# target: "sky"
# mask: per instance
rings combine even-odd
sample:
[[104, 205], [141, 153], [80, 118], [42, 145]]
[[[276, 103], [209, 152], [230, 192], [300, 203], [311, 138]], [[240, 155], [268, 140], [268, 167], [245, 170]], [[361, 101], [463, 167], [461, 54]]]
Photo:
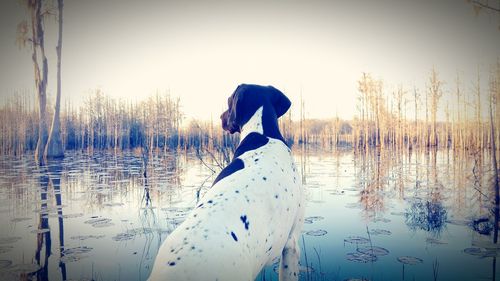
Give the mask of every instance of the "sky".
[[[470, 93], [479, 70], [485, 95], [491, 66], [500, 56], [500, 15], [483, 11], [477, 17], [471, 4], [463, 0], [374, 0], [324, 1], [313, 0], [245, 1], [219, 1], [203, 0], [187, 1], [65, 0], [62, 63], [62, 87], [63, 103], [80, 104], [84, 98], [97, 89], [116, 99], [139, 101], [150, 95], [167, 92], [181, 99], [182, 110], [187, 118], [216, 119], [225, 108], [227, 98], [240, 83], [272, 85], [283, 91], [293, 102], [293, 117], [297, 119], [300, 96], [304, 98], [307, 117], [316, 118], [340, 117], [350, 119], [356, 112], [357, 83], [363, 72], [371, 73], [375, 78], [383, 79], [386, 93], [391, 93], [400, 85], [410, 92], [416, 87], [425, 92], [431, 70], [434, 66], [445, 82], [444, 93], [453, 93], [457, 72], [461, 75], [465, 92]], [[29, 48], [19, 49], [15, 44], [17, 24], [28, 16], [17, 0], [0, 1], [0, 98], [4, 101], [18, 92], [34, 93], [33, 67]], [[57, 26], [54, 18], [45, 20], [49, 66], [49, 96], [55, 97], [55, 89]], [[448, 102], [443, 98], [441, 106]]]

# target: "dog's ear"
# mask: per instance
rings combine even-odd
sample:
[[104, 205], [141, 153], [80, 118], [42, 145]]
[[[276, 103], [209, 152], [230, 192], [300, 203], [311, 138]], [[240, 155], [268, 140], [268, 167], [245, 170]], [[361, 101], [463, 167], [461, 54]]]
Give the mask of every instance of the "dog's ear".
[[268, 86], [271, 88], [272, 92], [271, 102], [274, 107], [278, 119], [280, 117], [287, 112], [291, 105], [291, 102], [282, 92], [275, 88], [271, 86]]
[[238, 133], [241, 128], [241, 122], [243, 117], [242, 114], [242, 106], [244, 98], [244, 93], [246, 89], [246, 85], [239, 85], [233, 94], [231, 98], [232, 99], [231, 104], [229, 110], [228, 120], [228, 124], [234, 128], [238, 128]]

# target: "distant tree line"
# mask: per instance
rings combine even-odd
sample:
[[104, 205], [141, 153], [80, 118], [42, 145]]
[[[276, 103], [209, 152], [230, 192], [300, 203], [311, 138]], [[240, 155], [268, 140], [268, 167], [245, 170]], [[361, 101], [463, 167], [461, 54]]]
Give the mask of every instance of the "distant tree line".
[[[357, 114], [352, 120], [343, 120], [337, 117], [321, 120], [305, 118], [305, 101], [300, 101], [300, 120], [293, 119], [291, 110], [279, 120], [281, 130], [288, 143], [298, 145], [313, 145], [331, 148], [347, 146], [357, 149], [368, 149], [374, 147], [390, 149], [444, 148], [453, 149], [484, 149], [492, 147], [492, 141], [500, 142], [499, 128], [500, 124], [500, 62], [489, 77], [489, 89], [481, 89], [479, 76], [472, 84], [472, 91], [466, 93], [458, 76], [453, 87], [446, 92], [452, 101], [440, 107], [445, 92], [437, 71], [433, 69], [430, 74], [426, 89], [422, 90], [415, 88], [410, 92], [402, 86], [390, 93], [385, 90], [382, 80], [374, 79], [371, 74], [363, 73], [358, 81]], [[132, 102], [109, 97], [98, 89], [87, 96], [81, 105], [64, 104], [61, 110], [61, 138], [65, 150], [121, 150], [143, 148], [149, 153], [192, 148], [207, 151], [220, 151], [235, 148], [239, 136], [226, 134], [218, 123], [193, 120], [185, 124], [180, 98], [173, 98], [167, 93], [157, 93], [139, 102]], [[36, 150], [40, 115], [28, 93], [16, 93], [0, 110], [0, 153], [17, 155]], [[445, 121], [438, 121], [438, 112], [444, 110]], [[52, 115], [49, 108], [46, 118]], [[486, 110], [482, 104], [488, 104]]]

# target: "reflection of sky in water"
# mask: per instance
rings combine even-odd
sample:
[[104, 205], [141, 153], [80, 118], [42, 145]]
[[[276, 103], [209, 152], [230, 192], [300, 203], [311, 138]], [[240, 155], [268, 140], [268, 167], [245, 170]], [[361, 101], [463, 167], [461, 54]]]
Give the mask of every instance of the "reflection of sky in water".
[[[488, 218], [491, 206], [474, 188], [478, 188], [485, 195], [492, 194], [488, 187], [488, 157], [482, 156], [482, 172], [474, 176], [472, 172], [473, 158], [457, 157], [441, 152], [436, 157], [423, 155], [363, 155], [350, 152], [335, 153], [313, 150], [302, 156], [296, 151], [296, 160], [301, 163], [307, 190], [306, 220], [300, 245], [304, 248], [301, 259], [303, 280], [343, 280], [349, 278], [366, 278], [373, 280], [433, 280], [433, 269], [437, 268], [438, 280], [463, 280], [492, 279], [493, 258], [482, 255], [496, 256], [497, 252], [484, 249], [492, 246], [492, 237], [476, 233], [466, 224], [476, 218]], [[179, 154], [150, 160], [147, 183], [142, 179], [141, 160], [130, 153], [120, 156], [98, 153], [93, 157], [77, 154], [68, 154], [60, 172], [54, 164], [44, 171], [34, 166], [30, 160], [0, 159], [0, 278], [13, 280], [19, 273], [37, 270], [39, 279], [61, 280], [66, 273], [66, 279], [87, 280], [143, 280], [147, 278], [157, 250], [163, 240], [182, 220], [196, 201], [196, 194], [200, 186], [202, 195], [212, 183], [211, 172], [192, 155]], [[269, 266], [257, 279], [278, 280], [273, 268]], [[46, 255], [48, 236], [50, 236], [50, 255]], [[63, 208], [57, 208], [56, 198], [61, 198]], [[41, 226], [48, 222], [49, 232]], [[144, 187], [149, 187], [149, 201]], [[61, 192], [57, 191], [60, 177]], [[44, 192], [43, 181], [48, 183]], [[61, 242], [60, 229], [64, 232]]]

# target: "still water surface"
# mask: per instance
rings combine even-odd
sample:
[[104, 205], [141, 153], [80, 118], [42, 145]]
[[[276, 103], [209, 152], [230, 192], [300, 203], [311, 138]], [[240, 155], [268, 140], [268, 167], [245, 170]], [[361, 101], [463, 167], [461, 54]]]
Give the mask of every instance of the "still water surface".
[[[329, 151], [313, 149], [305, 152], [295, 151], [297, 164], [301, 167], [307, 197], [306, 218], [301, 241], [301, 280], [500, 280], [500, 266], [496, 261], [499, 247], [493, 243], [495, 224], [493, 213], [490, 160], [487, 155], [462, 153], [457, 155], [450, 151], [407, 153], [384, 152], [356, 153], [352, 151]], [[36, 280], [147, 280], [157, 251], [163, 240], [181, 222], [197, 201], [197, 196], [207, 191], [216, 175], [209, 168], [217, 170], [216, 166], [205, 166], [194, 154], [172, 153], [155, 157], [149, 163], [145, 180], [140, 156], [129, 152], [118, 155], [101, 152], [86, 154], [69, 152], [63, 162], [51, 162], [45, 167], [36, 167], [30, 155], [20, 158], [4, 157], [0, 159], [0, 280], [19, 280], [25, 278]], [[277, 280], [275, 266], [268, 266], [256, 280]]]

